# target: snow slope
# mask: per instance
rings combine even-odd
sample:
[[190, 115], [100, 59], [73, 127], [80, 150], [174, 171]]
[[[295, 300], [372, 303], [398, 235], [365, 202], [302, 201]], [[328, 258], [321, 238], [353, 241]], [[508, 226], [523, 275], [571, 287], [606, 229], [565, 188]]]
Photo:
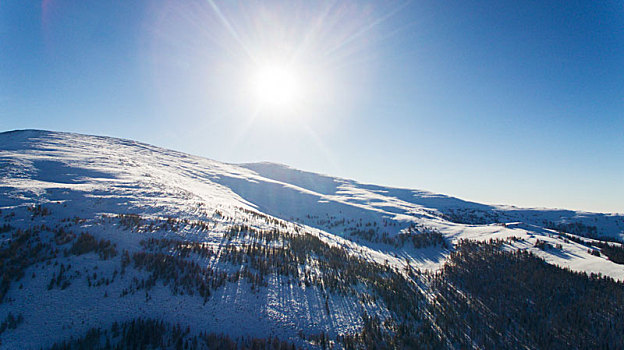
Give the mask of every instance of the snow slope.
[[[552, 229], [556, 225], [579, 224], [580, 229], [615, 238], [624, 238], [624, 216], [563, 210], [529, 209], [479, 204], [425, 191], [384, 187], [302, 171], [273, 163], [228, 164], [132, 141], [106, 137], [33, 130], [0, 133], [0, 207], [3, 223], [15, 229], [30, 229], [43, 225], [49, 228], [65, 227], [75, 233], [88, 232], [97, 238], [113, 242], [119, 251], [140, 252], [146, 238], [176, 239], [204, 244], [216, 253], [209, 258], [198, 256], [196, 262], [232, 274], [237, 266], [220, 258], [232, 240], [226, 237], [234, 225], [248, 225], [257, 229], [306, 232], [363, 259], [403, 269], [407, 263], [421, 269], [436, 270], [443, 264], [451, 248], [437, 245], [420, 247], [397, 243], [394, 239], [412, 232], [439, 232], [449, 244], [461, 239], [509, 239], [508, 249], [528, 249], [551, 263], [580, 271], [600, 273], [624, 281], [624, 266], [612, 262], [604, 255], [592, 255], [586, 246], [564, 238]], [[8, 347], [39, 348], [84, 332], [91, 327], [141, 315], [226, 330], [234, 336], [257, 336], [276, 335], [307, 346], [312, 344], [298, 333], [317, 334], [321, 331], [333, 335], [356, 331], [361, 327], [360, 313], [384, 316], [389, 312], [383, 303], [368, 304], [357, 301], [357, 296], [331, 294], [321, 287], [295, 288], [297, 282], [279, 275], [270, 275], [266, 286], [259, 287], [243, 279], [228, 283], [216, 290], [207, 302], [193, 295], [172, 293], [167, 284], [157, 284], [149, 293], [141, 291], [121, 296], [134, 280], [147, 277], [147, 271], [136, 269], [117, 275], [121, 254], [110, 260], [103, 260], [94, 253], [61, 256], [49, 263], [34, 263], [25, 268], [24, 277], [10, 287], [4, 303], [0, 304], [0, 321], [10, 312], [23, 314], [24, 324], [1, 335], [2, 345]], [[158, 223], [171, 218], [178, 219], [175, 230], [124, 226], [118, 215], [136, 214]], [[59, 272], [58, 264], [71, 265], [70, 285], [63, 289], [47, 287]], [[87, 286], [87, 276], [95, 274], [115, 281], [94, 289]], [[547, 250], [536, 247], [538, 240], [552, 245]], [[11, 231], [0, 235], [1, 242], [9, 242]], [[204, 222], [208, 228], [199, 229], [190, 222]], [[312, 260], [306, 268], [313, 275], [315, 265]], [[52, 229], [42, 229], [40, 234], [52, 236]], [[49, 212], [37, 213], [39, 204]], [[51, 245], [63, 251], [62, 245], [57, 242]]]
[[[555, 231], [544, 227], [544, 222], [566, 223], [577, 222], [595, 226], [599, 235], [622, 239], [624, 235], [624, 216], [617, 214], [607, 214], [555, 209], [523, 209], [514, 207], [485, 205], [425, 191], [393, 188], [362, 184], [355, 181], [331, 177], [298, 170], [283, 165], [270, 163], [250, 163], [241, 166], [255, 171], [261, 176], [283, 183], [270, 188], [271, 197], [263, 197], [260, 190], [252, 189], [262, 184], [229, 185], [232, 189], [245, 198], [249, 198], [265, 212], [283, 218], [295, 218], [299, 221], [314, 226], [318, 226], [337, 235], [343, 235], [342, 227], [320, 223], [305, 218], [305, 210], [319, 217], [335, 217], [334, 221], [356, 217], [366, 220], [375, 221], [387, 220], [397, 222], [398, 226], [387, 229], [391, 233], [395, 233], [409, 223], [413, 222], [437, 229], [453, 241], [464, 239], [488, 240], [515, 237], [523, 240], [521, 244], [515, 244], [518, 249], [528, 249], [554, 264], [580, 271], [599, 273], [624, 280], [624, 266], [609, 262], [604, 256], [597, 257], [589, 253], [587, 247], [561, 239]], [[444, 219], [447, 212], [475, 214], [479, 218], [493, 218], [497, 222], [485, 224], [465, 224], [453, 222]], [[418, 263], [426, 262], [425, 267], [435, 266], [439, 259], [420, 256], [419, 252], [407, 252]], [[562, 244], [562, 251], [545, 251], [533, 247], [538, 239], [554, 246]], [[302, 200], [295, 192], [303, 193], [309, 198], [305, 204], [298, 203]], [[376, 249], [384, 250], [383, 246]]]

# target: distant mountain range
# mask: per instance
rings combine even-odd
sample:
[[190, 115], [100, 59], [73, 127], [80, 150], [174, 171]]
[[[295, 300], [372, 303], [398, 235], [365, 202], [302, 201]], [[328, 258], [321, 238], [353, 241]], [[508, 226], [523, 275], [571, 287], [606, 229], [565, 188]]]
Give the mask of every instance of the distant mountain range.
[[420, 190], [384, 187], [303, 171], [272, 163], [228, 164], [129, 140], [38, 130], [0, 132], [0, 347], [9, 349], [148, 348], [247, 348], [270, 349], [313, 348], [359, 349], [364, 348], [624, 348], [624, 247], [624, 215], [553, 209], [529, 209], [481, 204]]

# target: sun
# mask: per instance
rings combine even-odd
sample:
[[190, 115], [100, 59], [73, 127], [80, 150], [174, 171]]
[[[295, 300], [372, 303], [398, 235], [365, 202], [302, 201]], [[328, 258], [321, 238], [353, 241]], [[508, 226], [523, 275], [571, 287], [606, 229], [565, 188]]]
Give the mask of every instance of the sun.
[[301, 92], [300, 83], [294, 70], [286, 66], [274, 65], [268, 65], [258, 69], [253, 79], [253, 89], [258, 103], [264, 107], [282, 110], [294, 108], [299, 101]]

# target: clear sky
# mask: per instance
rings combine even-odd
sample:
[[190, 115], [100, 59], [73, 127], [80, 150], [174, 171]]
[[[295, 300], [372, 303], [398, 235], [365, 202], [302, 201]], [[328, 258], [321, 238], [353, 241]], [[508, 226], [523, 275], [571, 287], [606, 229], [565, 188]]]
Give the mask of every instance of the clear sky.
[[[0, 2], [0, 130], [31, 128], [76, 132], [129, 138], [228, 162], [275, 161], [302, 169], [384, 185], [430, 190], [480, 202], [536, 207], [552, 207], [624, 213], [624, 4], [620, 1], [419, 1], [397, 2], [373, 1], [277, 1], [157, 0], [147, 1], [51, 0], [38, 1], [9, 0]], [[265, 66], [286, 70], [294, 86], [278, 81], [277, 97], [290, 96], [287, 104], [267, 106], [267, 96], [258, 93], [256, 78]]]

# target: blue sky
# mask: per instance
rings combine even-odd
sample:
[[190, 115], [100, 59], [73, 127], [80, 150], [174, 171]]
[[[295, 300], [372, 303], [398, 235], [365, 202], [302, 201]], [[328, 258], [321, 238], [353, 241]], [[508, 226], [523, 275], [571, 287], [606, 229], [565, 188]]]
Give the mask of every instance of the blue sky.
[[[78, 132], [129, 138], [229, 162], [275, 161], [299, 168], [378, 184], [431, 190], [479, 202], [617, 212], [624, 212], [624, 26], [624, 4], [614, 1], [423, 1], [399, 2], [219, 1], [213, 0], [120, 2], [49, 0], [43, 1], [0, 1], [0, 130], [31, 128]], [[306, 96], [286, 111], [262, 110], [255, 105], [247, 87], [258, 62], [285, 62], [294, 62]]]

